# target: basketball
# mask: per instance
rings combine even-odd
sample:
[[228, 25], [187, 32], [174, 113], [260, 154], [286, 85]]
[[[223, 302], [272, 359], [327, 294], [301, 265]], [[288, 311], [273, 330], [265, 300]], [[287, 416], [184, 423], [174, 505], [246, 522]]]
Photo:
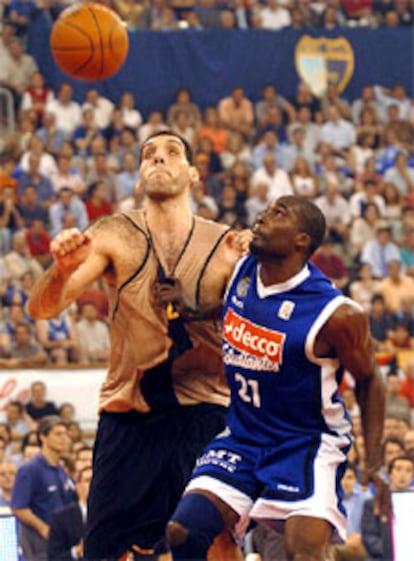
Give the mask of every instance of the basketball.
[[53, 26], [50, 39], [50, 44], [53, 57], [57, 65], [70, 76], [77, 79], [87, 81], [98, 81], [112, 76], [121, 68], [127, 56], [129, 44], [127, 31], [125, 25], [117, 14], [104, 6], [94, 3], [75, 4], [63, 11]]

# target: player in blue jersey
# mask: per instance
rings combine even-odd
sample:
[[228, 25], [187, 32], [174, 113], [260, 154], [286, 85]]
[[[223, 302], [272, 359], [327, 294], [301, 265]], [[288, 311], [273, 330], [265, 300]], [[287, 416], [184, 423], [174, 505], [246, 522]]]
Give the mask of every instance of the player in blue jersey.
[[205, 448], [184, 495], [168, 525], [167, 534], [175, 559], [205, 560], [209, 549], [215, 538], [224, 528], [232, 529], [239, 520], [247, 515], [270, 528], [284, 527], [284, 537], [288, 559], [298, 561], [322, 561], [334, 533], [345, 538], [345, 516], [340, 485], [351, 440], [351, 424], [338, 391], [343, 369], [349, 370], [355, 378], [358, 402], [361, 408], [367, 452], [367, 477], [377, 485], [377, 499], [385, 514], [389, 506], [387, 488], [379, 475], [384, 406], [383, 386], [378, 376], [366, 315], [359, 306], [347, 298], [308, 260], [325, 236], [325, 220], [319, 209], [312, 203], [298, 197], [281, 197], [259, 217], [253, 231], [250, 254], [239, 261], [228, 288], [223, 318], [223, 351], [231, 397], [226, 430]]

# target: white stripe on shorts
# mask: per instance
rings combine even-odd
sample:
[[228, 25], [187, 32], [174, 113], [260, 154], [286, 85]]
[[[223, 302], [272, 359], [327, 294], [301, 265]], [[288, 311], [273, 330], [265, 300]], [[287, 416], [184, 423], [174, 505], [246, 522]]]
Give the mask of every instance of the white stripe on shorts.
[[345, 437], [335, 437], [323, 434], [320, 446], [315, 458], [313, 466], [314, 482], [314, 492], [312, 496], [304, 500], [292, 501], [266, 499], [258, 498], [249, 514], [251, 518], [257, 520], [285, 520], [295, 515], [314, 517], [324, 519], [331, 523], [337, 531], [340, 537], [345, 540], [346, 536], [346, 518], [338, 507], [338, 497], [336, 491], [337, 466], [347, 458], [340, 447], [349, 444], [349, 439]]
[[230, 485], [212, 477], [203, 475], [195, 478], [190, 481], [185, 490], [185, 492], [193, 491], [197, 489], [209, 491], [226, 503], [241, 516], [249, 512], [253, 504], [252, 498]]

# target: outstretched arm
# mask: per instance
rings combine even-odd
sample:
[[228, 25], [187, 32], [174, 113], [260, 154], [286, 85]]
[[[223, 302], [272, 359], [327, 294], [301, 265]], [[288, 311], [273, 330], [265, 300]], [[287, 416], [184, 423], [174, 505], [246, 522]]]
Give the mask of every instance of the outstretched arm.
[[100, 277], [108, 267], [110, 261], [107, 251], [108, 246], [105, 242], [105, 235], [98, 223], [90, 231], [81, 232], [77, 229], [70, 229], [62, 231], [53, 241], [51, 245], [51, 252], [54, 258], [54, 264], [38, 279], [33, 288], [27, 304], [28, 311], [31, 316], [38, 319], [49, 319], [57, 316], [73, 301], [80, 296], [89, 284]]

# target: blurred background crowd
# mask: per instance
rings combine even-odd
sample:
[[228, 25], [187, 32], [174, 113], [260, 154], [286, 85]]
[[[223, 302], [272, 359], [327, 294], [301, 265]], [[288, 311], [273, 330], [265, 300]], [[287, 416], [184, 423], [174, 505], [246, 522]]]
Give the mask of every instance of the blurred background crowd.
[[[11, 132], [5, 125], [6, 106], [0, 106], [0, 188], [0, 369], [94, 366], [105, 366], [109, 351], [108, 306], [103, 285], [94, 282], [74, 305], [54, 320], [34, 320], [26, 314], [25, 305], [35, 280], [51, 262], [50, 242], [62, 229], [76, 227], [83, 229], [99, 217], [143, 206], [146, 200], [139, 183], [139, 152], [141, 143], [153, 132], [170, 129], [186, 138], [193, 147], [200, 180], [192, 186], [191, 203], [195, 214], [238, 228], [250, 227], [267, 204], [281, 195], [296, 194], [314, 200], [327, 219], [327, 237], [312, 261], [341, 289], [367, 310], [387, 397], [383, 450], [383, 472], [395, 491], [412, 488], [414, 472], [414, 102], [400, 82], [386, 88], [381, 84], [366, 84], [354, 100], [342, 95], [333, 81], [328, 83], [324, 97], [315, 97], [307, 84], [298, 81], [296, 95], [288, 99], [281, 95], [277, 83], [264, 83], [258, 99], [251, 100], [237, 84], [213, 106], [201, 109], [187, 87], [180, 88], [166, 112], [155, 107], [145, 115], [140, 112], [140, 100], [127, 90], [114, 99], [104, 98], [96, 87], [90, 86], [82, 100], [75, 100], [70, 82], [62, 82], [55, 91], [48, 86], [35, 59], [26, 51], [27, 27], [40, 9], [54, 19], [69, 2], [13, 0], [2, 3], [3, 19], [0, 41], [0, 89], [9, 93], [17, 126]], [[167, 30], [193, 28], [258, 28], [277, 30], [283, 27], [331, 29], [356, 26], [412, 26], [414, 2], [408, 0], [292, 1], [190, 0], [116, 0], [109, 4], [125, 19], [130, 30]], [[72, 404], [48, 402], [46, 386], [40, 381], [32, 384], [28, 402], [10, 401], [0, 413], [0, 502], [9, 503], [16, 469], [39, 451], [38, 421], [46, 415], [58, 415], [67, 425], [66, 443], [59, 452], [65, 471], [74, 481], [84, 466], [76, 467], [83, 455], [90, 462], [93, 433], [84, 433]], [[374, 553], [381, 537], [372, 510], [372, 489], [361, 487], [360, 478], [365, 463], [359, 411], [350, 377], [345, 376], [341, 391], [354, 425], [355, 440], [343, 486], [350, 513], [349, 542], [332, 550], [332, 558], [345, 560], [386, 559]], [[245, 551], [260, 552], [263, 561], [283, 561], [284, 554], [278, 537], [255, 528]]]

